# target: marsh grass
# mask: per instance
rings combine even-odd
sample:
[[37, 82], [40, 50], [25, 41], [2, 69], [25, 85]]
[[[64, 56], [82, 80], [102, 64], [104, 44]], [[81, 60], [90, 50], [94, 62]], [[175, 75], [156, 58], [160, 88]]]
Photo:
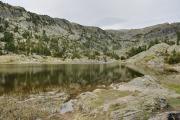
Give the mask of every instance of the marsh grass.
[[163, 83], [165, 87], [170, 88], [168, 89], [173, 90], [177, 93], [180, 94], [180, 84], [174, 83]]
[[109, 111], [115, 111], [116, 110], [125, 108], [127, 105], [128, 104], [122, 103], [115, 103], [117, 104], [113, 104], [109, 107]]
[[127, 96], [131, 94], [132, 93], [128, 91], [124, 91], [112, 90], [108, 90], [102, 89], [104, 90], [101, 90], [95, 93], [98, 95], [97, 99], [95, 99], [95, 100], [91, 102], [91, 106], [94, 108], [95, 108], [104, 104], [105, 104], [105, 103], [118, 98]]
[[180, 110], [180, 97], [176, 97], [178, 98], [171, 98], [167, 101], [169, 101], [169, 105], [174, 109], [176, 110]]

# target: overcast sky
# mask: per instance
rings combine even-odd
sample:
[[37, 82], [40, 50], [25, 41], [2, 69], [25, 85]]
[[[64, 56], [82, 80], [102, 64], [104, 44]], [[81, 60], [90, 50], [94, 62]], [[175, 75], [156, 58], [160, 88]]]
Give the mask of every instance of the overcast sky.
[[20, 6], [24, 7], [26, 10], [41, 14], [45, 14], [50, 16], [53, 17], [64, 18], [72, 22], [75, 22], [84, 25], [92, 26], [96, 26], [100, 27], [104, 29], [123, 29], [136, 28], [140, 28], [151, 25], [168, 22], [170, 23], [175, 22], [180, 22], [180, 0], [2, 0], [2, 1], [13, 5]]

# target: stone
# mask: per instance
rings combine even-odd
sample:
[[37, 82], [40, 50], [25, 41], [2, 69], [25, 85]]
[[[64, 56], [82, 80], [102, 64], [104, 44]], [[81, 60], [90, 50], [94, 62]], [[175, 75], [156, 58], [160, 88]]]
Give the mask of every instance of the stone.
[[77, 102], [75, 100], [71, 100], [61, 105], [60, 110], [61, 115], [62, 114], [70, 112], [73, 112], [74, 110], [74, 102]]
[[143, 113], [142, 111], [138, 110], [119, 110], [111, 112], [111, 119], [114, 120], [144, 120], [139, 118], [144, 118]]
[[147, 88], [145, 89], [149, 88], [153, 88], [151, 89], [155, 88], [156, 88], [156, 89], [160, 87], [158, 83], [156, 83], [156, 79], [153, 77], [148, 75], [144, 75], [146, 76], [136, 78], [132, 80], [128, 83], [126, 84], [129, 85], [142, 88]]
[[168, 112], [161, 113], [154, 115], [156, 116], [152, 116], [151, 118], [148, 119], [151, 120], [180, 120], [180, 112], [176, 111], [170, 111]]

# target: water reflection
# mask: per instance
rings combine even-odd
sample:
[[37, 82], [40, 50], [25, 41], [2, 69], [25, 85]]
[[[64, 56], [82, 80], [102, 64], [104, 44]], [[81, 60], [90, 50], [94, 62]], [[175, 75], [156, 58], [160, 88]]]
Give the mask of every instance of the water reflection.
[[66, 64], [64, 65], [0, 65], [0, 93], [1, 95], [5, 93], [14, 93], [16, 92], [27, 93], [43, 91], [47, 91], [53, 89], [53, 88], [57, 88], [61, 90], [77, 91], [77, 90], [81, 91], [82, 90], [93, 89], [100, 85], [108, 85], [112, 83], [123, 82], [129, 81], [131, 79], [138, 76], [142, 76], [142, 74], [141, 74], [118, 64], [86, 64], [82, 65], [72, 64]]

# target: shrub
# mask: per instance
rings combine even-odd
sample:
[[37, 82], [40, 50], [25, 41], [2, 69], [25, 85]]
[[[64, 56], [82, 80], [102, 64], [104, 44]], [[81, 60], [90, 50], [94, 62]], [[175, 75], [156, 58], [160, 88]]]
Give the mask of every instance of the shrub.
[[72, 57], [70, 58], [75, 59], [75, 58], [80, 59], [81, 58], [80, 54], [78, 52], [74, 52]]
[[5, 28], [8, 28], [9, 26], [8, 20], [7, 22], [6, 20], [4, 24]]
[[94, 53], [96, 56], [100, 56], [100, 53], [98, 51], [94, 51]]
[[167, 35], [163, 41], [165, 43], [169, 45], [174, 45], [176, 43], [174, 41], [170, 41], [168, 36]]
[[15, 47], [14, 42], [7, 42], [5, 45], [5, 49], [8, 51], [15, 52], [16, 48]]
[[25, 31], [22, 35], [25, 39], [27, 39], [31, 36], [30, 35], [29, 31]]
[[6, 42], [5, 46], [5, 50], [15, 52], [16, 49], [14, 43], [14, 39], [13, 34], [9, 32], [5, 32], [4, 34], [4, 38], [2, 39]]
[[40, 25], [41, 19], [37, 14], [31, 13], [30, 14], [30, 19], [27, 19], [27, 21], [33, 21], [31, 22], [35, 24], [36, 27], [39, 23]]
[[0, 17], [0, 23], [4, 22], [3, 21], [3, 18]]
[[178, 53], [174, 50], [171, 55], [166, 58], [167, 63], [171, 64], [175, 64], [180, 63], [180, 53]]
[[43, 41], [39, 41], [39, 42], [35, 48], [33, 48], [33, 52], [34, 52], [40, 55], [45, 55], [46, 56], [51, 55], [51, 53], [48, 47]]
[[7, 42], [11, 42], [15, 40], [14, 39], [13, 34], [9, 32], [5, 32], [4, 35], [3, 41]]
[[42, 40], [46, 42], [50, 41], [49, 40], [49, 39], [47, 35], [45, 30], [43, 30], [42, 36]]
[[14, 32], [18, 32], [18, 27], [17, 25], [14, 29]]
[[106, 55], [117, 60], [121, 59], [120, 58], [119, 55], [118, 55], [114, 52], [106, 52], [105, 55]]
[[114, 52], [110, 54], [112, 55], [110, 57], [115, 59], [118, 60], [120, 59], [119, 55], [118, 55]]
[[128, 57], [131, 57], [137, 54], [146, 50], [146, 46], [141, 46], [137, 47], [132, 47], [127, 53]]
[[3, 55], [3, 53], [1, 49], [0, 51], [0, 55]]
[[174, 45], [177, 44], [173, 41], [168, 41], [167, 44], [170, 45]]
[[148, 48], [149, 48], [157, 44], [159, 44], [159, 40], [157, 39], [153, 40], [155, 41], [150, 41]]
[[4, 29], [2, 25], [0, 25], [0, 32], [4, 32]]
[[125, 56], [121, 56], [120, 58], [121, 60], [125, 60], [127, 58]]
[[36, 39], [40, 39], [40, 36], [36, 34], [34, 35]]
[[88, 59], [96, 59], [96, 55], [91, 53], [90, 55], [89, 53]]

